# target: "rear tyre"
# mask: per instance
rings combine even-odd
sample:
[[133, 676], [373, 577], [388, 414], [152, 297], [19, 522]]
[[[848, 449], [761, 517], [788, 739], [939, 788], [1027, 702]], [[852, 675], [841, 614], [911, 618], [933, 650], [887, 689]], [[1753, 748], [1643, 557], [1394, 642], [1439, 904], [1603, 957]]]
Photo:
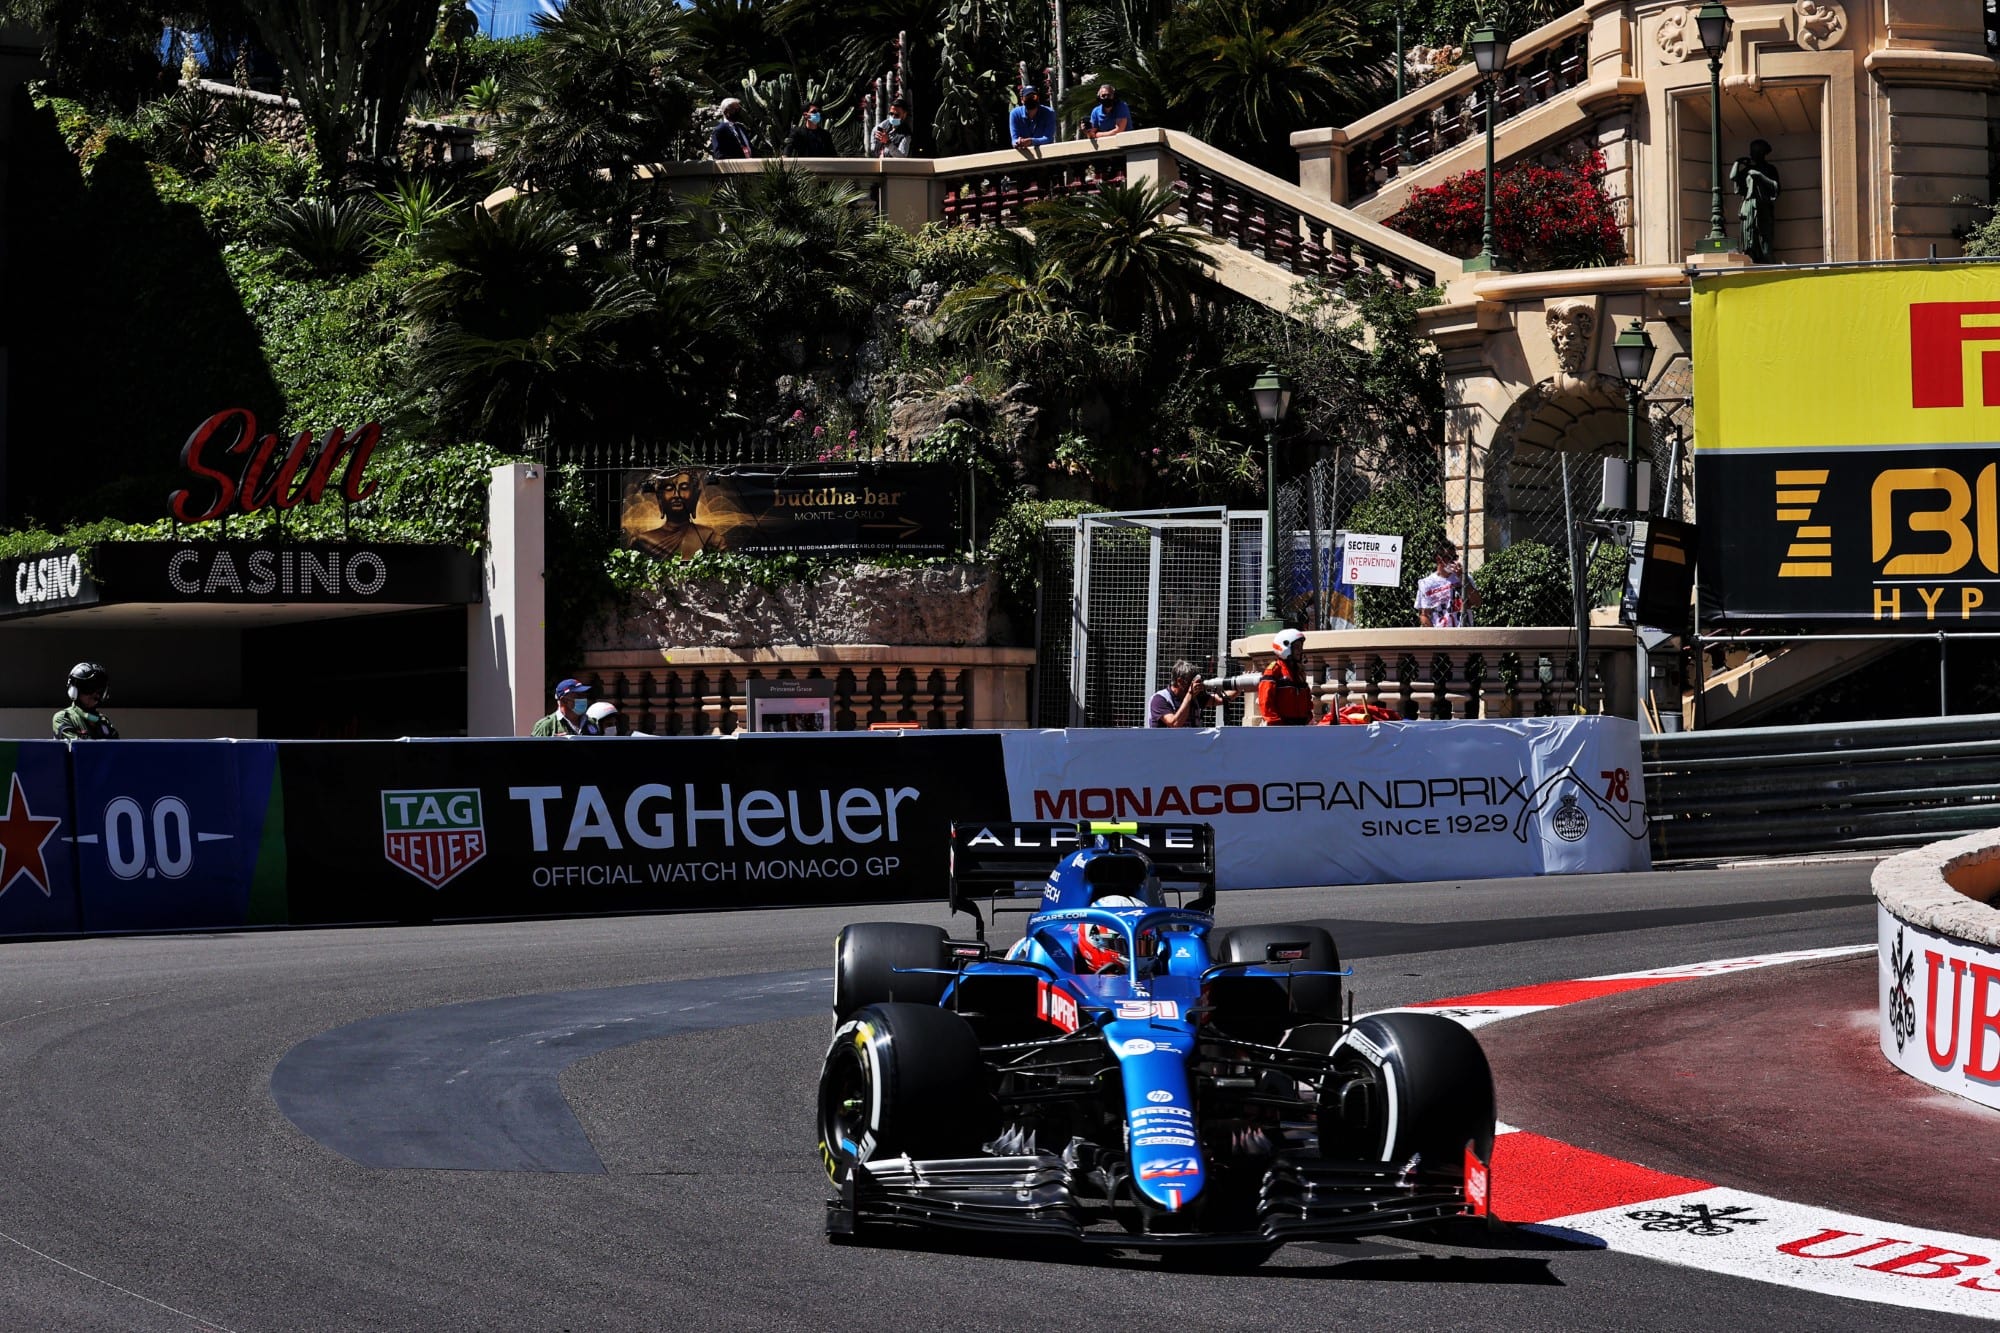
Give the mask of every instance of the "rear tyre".
[[[1319, 927], [1281, 924], [1232, 928], [1225, 934], [1216, 963], [1266, 963], [1271, 944], [1307, 945], [1307, 956], [1293, 965], [1298, 971], [1337, 971], [1340, 967], [1337, 949], [1329, 932]], [[1270, 979], [1265, 989], [1277, 991], [1279, 1004], [1301, 1021], [1331, 1022], [1340, 1018], [1340, 978], [1329, 976], [1299, 976], [1290, 980]]]
[[940, 928], [915, 924], [878, 922], [849, 925], [836, 937], [834, 965], [834, 1016], [836, 1028], [864, 1006], [895, 1002], [935, 1006], [941, 1001], [951, 977], [934, 972], [910, 972], [897, 969], [948, 968], [945, 931]]
[[1473, 1144], [1481, 1160], [1490, 1161], [1495, 1127], [1495, 1097], [1490, 1067], [1474, 1034], [1452, 1020], [1433, 1014], [1395, 1013], [1363, 1017], [1333, 1050], [1336, 1073], [1321, 1097], [1320, 1126], [1322, 1155], [1377, 1160], [1401, 1165], [1420, 1154], [1426, 1170], [1447, 1170], [1462, 1177], [1466, 1145]]
[[863, 1007], [837, 1029], [822, 1067], [818, 1093], [820, 1151], [831, 1182], [841, 1184], [855, 1163], [903, 1156], [924, 1159], [976, 1156], [996, 1130], [997, 1115], [978, 1041], [970, 1025], [952, 1011], [914, 1004], [894, 1003]]

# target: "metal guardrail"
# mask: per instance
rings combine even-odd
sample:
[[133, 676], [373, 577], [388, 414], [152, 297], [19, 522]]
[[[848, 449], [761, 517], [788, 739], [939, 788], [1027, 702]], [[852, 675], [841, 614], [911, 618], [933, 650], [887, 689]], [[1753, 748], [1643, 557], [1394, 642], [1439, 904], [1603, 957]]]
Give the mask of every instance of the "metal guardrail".
[[1976, 829], [2000, 827], [2000, 714], [1798, 727], [1753, 728], [1647, 736], [1641, 741], [1655, 861], [1909, 846]]

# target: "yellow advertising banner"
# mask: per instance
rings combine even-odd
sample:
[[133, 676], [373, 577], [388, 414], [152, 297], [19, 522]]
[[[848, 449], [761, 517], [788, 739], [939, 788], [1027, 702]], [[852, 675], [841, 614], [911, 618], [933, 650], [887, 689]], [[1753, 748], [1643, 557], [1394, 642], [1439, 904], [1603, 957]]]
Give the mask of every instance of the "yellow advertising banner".
[[2000, 262], [1955, 261], [1805, 270], [1739, 271], [1695, 280], [1692, 303], [1695, 404], [1695, 466], [1703, 622], [1753, 626], [1853, 625], [1916, 631], [1987, 629], [2000, 620]]
[[1748, 271], [1697, 279], [1691, 295], [1696, 452], [1989, 445], [2000, 441], [2000, 262], [1956, 261], [1814, 270]]

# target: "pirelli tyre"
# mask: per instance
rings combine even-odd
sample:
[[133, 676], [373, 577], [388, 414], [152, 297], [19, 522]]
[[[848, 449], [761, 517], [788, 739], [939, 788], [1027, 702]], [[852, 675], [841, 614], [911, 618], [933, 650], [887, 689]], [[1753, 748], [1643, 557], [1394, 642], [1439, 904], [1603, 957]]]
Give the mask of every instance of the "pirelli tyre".
[[[1268, 964], [1271, 945], [1306, 945], [1306, 955], [1291, 965], [1300, 972], [1336, 972], [1340, 966], [1337, 948], [1329, 932], [1320, 927], [1282, 924], [1236, 927], [1225, 933], [1220, 949], [1213, 955], [1217, 963], [1251, 963]], [[1340, 979], [1332, 976], [1314, 975], [1271, 981], [1263, 989], [1276, 995], [1275, 1003], [1299, 1019], [1320, 1022], [1338, 1021], [1341, 1008]]]
[[1465, 1148], [1472, 1143], [1481, 1161], [1490, 1161], [1495, 1127], [1495, 1095], [1490, 1068], [1478, 1041], [1468, 1029], [1438, 1014], [1390, 1013], [1364, 1016], [1332, 1048], [1335, 1071], [1322, 1091], [1320, 1109], [1321, 1154], [1405, 1164], [1420, 1154], [1424, 1168], [1463, 1173]]
[[894, 1002], [935, 1006], [941, 1001], [951, 978], [938, 971], [927, 972], [910, 969], [945, 969], [950, 966], [944, 929], [917, 924], [872, 922], [847, 925], [836, 938], [834, 956], [834, 1020], [836, 1028], [864, 1006]]
[[976, 1156], [995, 1131], [996, 1112], [977, 1038], [968, 1022], [947, 1009], [904, 1003], [864, 1006], [836, 1030], [821, 1071], [818, 1094], [819, 1146], [830, 1180], [839, 1186], [855, 1163], [903, 1156], [924, 1159]]

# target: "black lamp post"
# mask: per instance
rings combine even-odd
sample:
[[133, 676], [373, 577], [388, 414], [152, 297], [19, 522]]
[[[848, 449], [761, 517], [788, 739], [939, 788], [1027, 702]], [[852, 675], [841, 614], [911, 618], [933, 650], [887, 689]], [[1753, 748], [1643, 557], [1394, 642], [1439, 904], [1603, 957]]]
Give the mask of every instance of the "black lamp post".
[[1285, 627], [1279, 615], [1280, 599], [1277, 531], [1278, 523], [1275, 444], [1277, 431], [1288, 412], [1293, 392], [1286, 378], [1273, 366], [1267, 366], [1252, 385], [1252, 397], [1265, 430], [1267, 499], [1265, 558], [1266, 583], [1264, 618], [1247, 629], [1248, 634], [1274, 633]]
[[1496, 101], [1499, 77], [1506, 67], [1509, 39], [1496, 28], [1488, 24], [1475, 31], [1470, 40], [1476, 67], [1485, 82], [1485, 155], [1482, 250], [1479, 256], [1465, 262], [1465, 271], [1499, 271], [1502, 267], [1497, 251], [1494, 208], [1495, 137]]
[[1710, 79], [1711, 159], [1711, 212], [1709, 234], [1696, 245], [1698, 253], [1726, 253], [1736, 248], [1725, 232], [1723, 223], [1722, 160], [1720, 117], [1720, 77], [1723, 54], [1729, 46], [1733, 22], [1725, 6], [1717, 0], [1711, 0], [1697, 12], [1695, 19], [1700, 44], [1709, 58]]
[[[1395, 102], [1399, 107], [1405, 95], [1406, 54], [1404, 40], [1404, 4], [1399, 0], [1396, 6], [1396, 28], [1395, 32], [1396, 52], [1394, 92]], [[1396, 129], [1397, 169], [1399, 173], [1406, 171], [1407, 137], [1405, 124], [1399, 122]]]
[[1618, 375], [1626, 384], [1628, 400], [1628, 434], [1625, 459], [1625, 508], [1632, 512], [1644, 512], [1650, 509], [1650, 495], [1643, 502], [1637, 493], [1637, 453], [1645, 383], [1655, 349], [1641, 319], [1635, 318], [1613, 341]]

